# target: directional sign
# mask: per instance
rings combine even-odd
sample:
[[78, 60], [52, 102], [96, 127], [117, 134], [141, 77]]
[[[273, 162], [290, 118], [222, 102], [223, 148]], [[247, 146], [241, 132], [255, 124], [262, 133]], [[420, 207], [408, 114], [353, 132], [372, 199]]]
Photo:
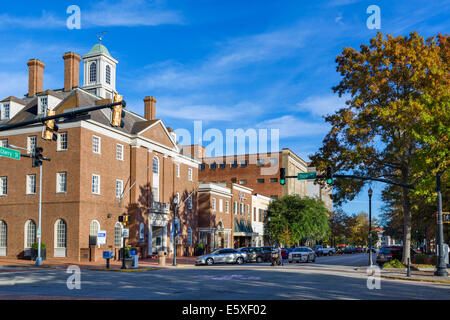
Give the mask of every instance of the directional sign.
[[106, 231], [102, 230], [99, 230], [97, 234], [97, 244], [106, 244]]
[[20, 151], [19, 151], [12, 149], [1, 147], [0, 148], [0, 156], [1, 156], [17, 160], [20, 160]]
[[125, 228], [122, 230], [122, 237], [125, 238], [129, 238], [129, 229]]
[[308, 172], [304, 173], [298, 173], [297, 179], [300, 180], [316, 179], [317, 174], [315, 173], [317, 172]]

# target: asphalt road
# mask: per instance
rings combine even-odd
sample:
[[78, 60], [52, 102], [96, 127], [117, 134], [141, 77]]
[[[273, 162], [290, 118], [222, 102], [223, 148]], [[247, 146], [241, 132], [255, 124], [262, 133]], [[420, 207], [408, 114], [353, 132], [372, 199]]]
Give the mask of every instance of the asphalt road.
[[[142, 272], [115, 272], [82, 270], [80, 276], [81, 289], [67, 289], [67, 279], [72, 275], [63, 270], [47, 270], [0, 273], [0, 299], [23, 298], [53, 298], [128, 299], [149, 299], [153, 300], [164, 299], [207, 300], [275, 299], [429, 299], [450, 299], [450, 284], [423, 283], [381, 279], [381, 289], [369, 290], [367, 286], [367, 275], [361, 271], [355, 271], [355, 266], [367, 256], [366, 254], [350, 256], [321, 257], [314, 263], [287, 264], [283, 267], [272, 267], [268, 264], [225, 265], [221, 266], [180, 267], [175, 269], [164, 269]], [[351, 265], [335, 267], [337, 262]]]

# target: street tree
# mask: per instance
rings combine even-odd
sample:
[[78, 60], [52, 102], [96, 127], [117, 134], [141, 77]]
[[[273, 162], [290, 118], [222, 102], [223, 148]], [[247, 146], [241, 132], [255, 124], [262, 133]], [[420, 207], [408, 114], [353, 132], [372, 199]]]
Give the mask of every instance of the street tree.
[[287, 245], [297, 243], [304, 239], [310, 239], [321, 240], [327, 237], [330, 229], [328, 221], [328, 217], [329, 213], [323, 202], [319, 199], [306, 197], [301, 198], [297, 196], [287, 195], [270, 203], [268, 210], [270, 219], [266, 219], [265, 224], [265, 229], [273, 241]]
[[[336, 58], [337, 70], [342, 77], [340, 83], [332, 89], [341, 96], [348, 97], [345, 107], [324, 118], [331, 125], [331, 129], [324, 139], [323, 145], [317, 153], [311, 156], [312, 164], [320, 171], [325, 171], [327, 166], [331, 166], [334, 172], [340, 171], [362, 176], [383, 177], [400, 183], [417, 185], [414, 191], [402, 187], [400, 192], [403, 220], [403, 244], [407, 249], [411, 243], [411, 197], [421, 193], [431, 201], [434, 195], [432, 186], [435, 174], [438, 170], [444, 173], [443, 180], [448, 180], [450, 122], [449, 88], [448, 37], [439, 35], [425, 40], [415, 31], [408, 36], [394, 37], [390, 35], [383, 37], [382, 33], [371, 39], [369, 45], [361, 45], [359, 51], [353, 48], [344, 48], [341, 54]], [[338, 206], [347, 201], [352, 200], [360, 193], [366, 182], [361, 180], [335, 179], [333, 183], [333, 200]], [[406, 264], [410, 254], [410, 250], [403, 250], [402, 262]]]

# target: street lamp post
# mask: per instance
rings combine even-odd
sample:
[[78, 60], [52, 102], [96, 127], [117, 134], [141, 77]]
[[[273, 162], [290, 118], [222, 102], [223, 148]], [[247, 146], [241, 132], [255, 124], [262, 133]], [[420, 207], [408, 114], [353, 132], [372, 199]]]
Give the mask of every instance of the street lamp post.
[[174, 208], [173, 225], [172, 231], [173, 233], [173, 243], [174, 249], [173, 266], [176, 266], [177, 264], [176, 260], [177, 240], [176, 220], [177, 216], [178, 202], [178, 196], [175, 196], [174, 201], [173, 199], [174, 204]]
[[38, 230], [38, 255], [36, 259], [36, 263], [34, 263], [38, 266], [42, 265], [41, 248], [42, 225], [41, 223], [42, 209], [42, 165], [40, 165], [39, 182], [39, 205]]
[[444, 259], [443, 235], [443, 226], [442, 207], [441, 184], [441, 172], [438, 172], [436, 178], [437, 185], [436, 192], [437, 190], [438, 212], [438, 235], [437, 233], [438, 239], [438, 262], [437, 260], [435, 275], [438, 276], [443, 276], [448, 277], [448, 272], [446, 271], [446, 267]]
[[372, 256], [372, 242], [371, 227], [372, 221], [371, 216], [372, 218], [371, 211], [372, 204], [371, 202], [373, 191], [370, 187], [368, 191], [369, 201], [369, 249], [369, 266], [371, 266], [373, 265]]

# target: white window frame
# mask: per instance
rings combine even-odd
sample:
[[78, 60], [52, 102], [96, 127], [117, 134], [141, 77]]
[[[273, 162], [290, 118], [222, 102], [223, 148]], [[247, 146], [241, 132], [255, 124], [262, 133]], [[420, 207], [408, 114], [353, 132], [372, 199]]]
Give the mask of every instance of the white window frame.
[[159, 157], [155, 155], [153, 158], [152, 163], [152, 170], [153, 174], [159, 175], [160, 168], [160, 164]]
[[10, 103], [6, 103], [4, 104], [3, 105], [3, 112], [4, 116], [3, 119], [10, 119]]
[[[29, 249], [33, 246], [31, 245], [37, 241], [37, 227], [35, 222], [31, 219], [29, 220], [27, 220], [25, 224], [24, 241], [24, 249]], [[33, 241], [29, 241], [31, 237]], [[33, 226], [33, 228], [30, 228], [30, 226]]]
[[[94, 135], [93, 134], [92, 143], [92, 149], [93, 153], [100, 154], [101, 154], [101, 137]], [[95, 150], [96, 148], [95, 149], [96, 143], [95, 145], [96, 138], [98, 142], [97, 147], [97, 151]]]
[[0, 142], [0, 147], [2, 147], [7, 148], [8, 146], [8, 139], [1, 139]]
[[[26, 176], [26, 194], [28, 195], [32, 195], [36, 194], [36, 175], [34, 174], [30, 174]], [[33, 184], [30, 183], [33, 181]]]
[[[48, 96], [43, 96], [39, 98], [39, 108], [38, 113], [41, 115], [45, 115], [47, 114], [48, 104]], [[44, 102], [45, 100], [45, 104]]]
[[192, 180], [193, 178], [193, 172], [192, 168], [188, 168], [188, 181], [194, 181]]
[[[67, 223], [64, 219], [59, 219], [55, 222], [54, 227], [54, 253], [55, 257], [66, 257], [67, 249]], [[58, 227], [60, 224], [60, 222], [62, 222], [64, 226], [64, 238], [60, 237], [60, 233], [61, 233]], [[64, 242], [64, 246], [58, 246], [63, 242]], [[65, 241], [60, 241], [60, 240], [64, 240]]]
[[180, 178], [180, 164], [176, 164], [176, 174], [177, 178]]
[[116, 146], [116, 159], [122, 161], [124, 160], [124, 145], [117, 143]]
[[1, 177], [0, 178], [0, 196], [7, 196], [8, 186], [8, 178], [7, 176], [3, 176]]
[[[59, 193], [66, 193], [67, 191], [67, 172], [58, 172], [57, 175], [56, 192]], [[64, 177], [64, 187], [62, 188], [61, 189], [62, 177]]]
[[[32, 153], [33, 151], [34, 147], [36, 147], [37, 143], [37, 136], [28, 136], [27, 139], [27, 151], [28, 153]], [[32, 142], [34, 139], [34, 144], [32, 147]]]
[[[57, 145], [58, 146], [57, 151], [64, 151], [68, 150], [68, 132], [62, 132], [58, 134], [58, 138]], [[60, 137], [65, 137], [65, 148], [62, 147], [62, 145], [63, 139]]]
[[[100, 185], [100, 175], [96, 174], [92, 174], [91, 179], [91, 190], [92, 194], [99, 195], [101, 194]], [[97, 187], [95, 191], [94, 189], [95, 185], [94, 182], [94, 178], [97, 178]]]
[[6, 251], [8, 243], [8, 227], [7, 223], [3, 220], [0, 220], [0, 248], [4, 250], [0, 250], [0, 256], [6, 256]]
[[223, 199], [219, 199], [219, 212], [223, 212]]
[[[119, 198], [120, 200], [123, 190], [123, 180], [119, 179], [116, 179], [116, 183], [115, 190], [116, 198]], [[118, 186], [118, 182], [120, 185], [120, 191], [118, 187]]]
[[[117, 248], [122, 248], [123, 246], [122, 234], [123, 228], [122, 224], [120, 222], [116, 222], [115, 226], [114, 227], [114, 247]], [[120, 233], [117, 232], [117, 228], [118, 230], [120, 227]], [[117, 244], [119, 243], [120, 243], [118, 247]]]
[[212, 211], [214, 211], [215, 213], [216, 209], [216, 198], [212, 198]]
[[225, 213], [227, 213], [228, 215], [229, 211], [229, 202], [227, 199], [225, 202]]

